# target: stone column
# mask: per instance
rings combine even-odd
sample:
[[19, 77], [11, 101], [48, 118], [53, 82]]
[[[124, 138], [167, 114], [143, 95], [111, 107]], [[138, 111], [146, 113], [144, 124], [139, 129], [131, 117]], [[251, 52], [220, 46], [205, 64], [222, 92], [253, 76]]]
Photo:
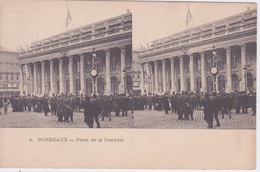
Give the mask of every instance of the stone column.
[[38, 87], [37, 83], [38, 85], [37, 78], [37, 64], [35, 61], [34, 66], [34, 70], [33, 74], [34, 72], [33, 76], [34, 74], [33, 78], [34, 76], [33, 82], [34, 80], [34, 95], [38, 94]]
[[108, 50], [105, 50], [106, 60], [106, 69], [105, 73], [106, 71], [105, 75], [106, 79], [105, 90], [105, 95], [107, 95], [111, 94], [111, 75], [110, 71], [111, 73], [110, 64], [110, 49], [106, 49]]
[[68, 59], [69, 57], [69, 79], [70, 93], [74, 93], [74, 87], [73, 72], [73, 56], [69, 56]]
[[125, 69], [125, 64], [126, 66], [125, 61], [125, 50], [126, 52], [125, 47], [121, 47], [120, 50], [121, 48], [121, 75], [120, 82], [121, 80], [120, 84], [120, 88], [119, 91], [121, 94], [124, 93], [125, 87], [124, 78], [124, 74], [123, 70]]
[[240, 68], [241, 72], [241, 78], [240, 87], [240, 91], [244, 91], [246, 90], [245, 85], [245, 81], [246, 83], [245, 78], [245, 73], [243, 69], [246, 65], [247, 64], [246, 61], [246, 46], [247, 45], [244, 44], [240, 45], [241, 49], [241, 70]]
[[154, 76], [155, 82], [154, 80], [155, 84], [155, 93], [158, 93], [158, 61], [154, 61], [154, 65], [155, 69], [154, 72]]
[[201, 60], [201, 91], [204, 92], [206, 91], [206, 82], [205, 67], [205, 54], [206, 53], [202, 52], [200, 54], [201, 58], [200, 56]]
[[20, 65], [20, 79], [19, 77], [20, 81], [20, 85], [19, 83], [20, 90], [20, 94], [23, 95], [24, 90], [24, 86], [23, 75], [23, 65]]
[[45, 91], [46, 87], [45, 86], [45, 61], [42, 61], [41, 64], [41, 68], [42, 82], [42, 89], [41, 93], [44, 94], [45, 94], [46, 89]]
[[150, 91], [151, 93], [154, 89], [154, 82], [153, 84], [154, 80], [152, 69], [152, 66], [150, 62], [148, 62], [148, 66], [150, 75], [150, 89], [151, 87]]
[[85, 72], [84, 67], [85, 61], [84, 54], [81, 54], [80, 57], [80, 80], [81, 92], [84, 96], [85, 92]]
[[191, 90], [192, 91], [194, 92], [195, 91], [195, 87], [194, 72], [194, 58], [193, 54], [190, 54], [189, 59], [190, 57], [190, 64], [189, 62], [190, 68], [190, 84], [191, 88], [190, 86]]
[[163, 59], [162, 62], [162, 83], [163, 89], [162, 87], [162, 92], [165, 92], [166, 90], [166, 59]]
[[184, 78], [184, 58], [182, 55], [180, 58], [179, 56], [180, 62], [180, 88], [181, 86], [180, 91], [185, 91]]
[[171, 91], [174, 92], [176, 91], [175, 84], [175, 73], [174, 70], [175, 72], [174, 65], [174, 58], [171, 58]]
[[231, 73], [231, 47], [224, 48], [226, 49], [226, 76], [227, 80], [226, 89], [225, 91], [229, 93], [232, 89], [232, 85], [231, 82], [232, 84]]
[[54, 69], [54, 60], [52, 59], [50, 59], [50, 93], [53, 94], [54, 94], [54, 71], [53, 73]]
[[63, 60], [61, 57], [59, 60], [59, 83], [60, 87], [59, 90], [60, 88], [60, 93], [64, 93], [64, 82], [63, 67]]
[[[141, 90], [141, 94], [142, 94], [146, 93], [144, 91], [144, 63], [141, 63], [141, 85], [140, 83]], [[147, 90], [146, 89], [146, 91], [147, 91]]]
[[25, 95], [28, 96], [29, 92], [29, 69], [28, 64], [25, 64], [24, 66], [25, 72], [25, 76], [24, 80], [25, 78], [25, 83], [24, 87]]

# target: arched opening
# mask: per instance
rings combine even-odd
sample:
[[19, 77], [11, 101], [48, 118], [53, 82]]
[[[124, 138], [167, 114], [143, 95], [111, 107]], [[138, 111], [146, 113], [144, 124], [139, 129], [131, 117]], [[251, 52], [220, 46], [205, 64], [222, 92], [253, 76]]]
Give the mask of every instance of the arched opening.
[[197, 85], [196, 89], [197, 88], [196, 90], [199, 94], [201, 87], [201, 77], [197, 77], [196, 82], [196, 87]]
[[239, 85], [238, 76], [235, 74], [234, 73], [231, 77], [232, 81], [232, 90], [234, 91], [238, 91], [239, 89]]
[[253, 81], [254, 83], [253, 79], [253, 75], [251, 73], [247, 73], [247, 89], [248, 91], [253, 92]]
[[80, 83], [80, 79], [76, 79], [76, 95], [80, 95], [80, 91], [81, 89], [80, 86], [81, 88]]
[[213, 78], [210, 76], [208, 76], [207, 79], [207, 90], [208, 92], [212, 92], [213, 90]]
[[92, 80], [93, 79], [90, 78], [86, 79], [86, 94], [89, 95], [93, 92], [93, 87]]
[[118, 94], [118, 81], [116, 77], [114, 76], [112, 76], [111, 79], [111, 93], [114, 94]]
[[103, 78], [101, 77], [97, 79], [97, 93], [103, 95], [104, 93], [105, 86], [105, 82]]
[[126, 90], [127, 88], [126, 93], [128, 93], [130, 95], [134, 94], [133, 93], [132, 77], [128, 75], [126, 75]]
[[177, 91], [180, 92], [181, 90], [180, 79], [178, 79], [178, 86]]
[[190, 82], [190, 78], [187, 78], [187, 92], [190, 92], [191, 91], [191, 87], [190, 89], [191, 85]]
[[66, 81], [65, 93], [68, 94], [69, 94], [70, 87], [69, 82], [69, 80]]
[[221, 92], [225, 92], [225, 77], [222, 75], [221, 74], [218, 78], [218, 91]]

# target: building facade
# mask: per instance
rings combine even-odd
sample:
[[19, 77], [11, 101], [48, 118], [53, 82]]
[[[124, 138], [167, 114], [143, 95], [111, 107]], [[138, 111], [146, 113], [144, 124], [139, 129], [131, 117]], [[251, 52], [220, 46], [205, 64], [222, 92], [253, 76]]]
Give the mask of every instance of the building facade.
[[[20, 81], [21, 83], [20, 91], [27, 95], [27, 94], [36, 95], [44, 94], [46, 95], [64, 93], [85, 94], [89, 94], [93, 93], [95, 88], [97, 94], [107, 94], [125, 93], [130, 86], [127, 85], [126, 80], [131, 73], [132, 63], [132, 14], [129, 12], [119, 16], [75, 29], [53, 36], [49, 38], [32, 43], [29, 50], [22, 52], [18, 58], [20, 63], [20, 73], [24, 74]], [[95, 80], [90, 76], [90, 71], [93, 67], [97, 69], [98, 75]], [[93, 58], [93, 54], [95, 54], [96, 58]]]
[[141, 70], [140, 59], [138, 57], [139, 52], [140, 54], [140, 50], [133, 50], [132, 55], [133, 59], [132, 64], [132, 81], [133, 91], [133, 95], [137, 95], [141, 93], [141, 86], [140, 88], [141, 82], [141, 77], [140, 79]]
[[0, 97], [7, 97], [14, 96], [19, 94], [19, 74], [20, 76], [19, 69], [19, 65], [17, 57], [19, 53], [17, 52], [0, 49]]
[[[151, 48], [141, 51], [139, 55], [141, 66], [141, 88], [143, 93], [148, 91], [155, 93], [188, 91], [199, 92], [212, 92], [215, 84], [217, 92], [252, 91], [256, 91], [256, 54], [257, 10], [254, 9], [232, 16], [186, 30], [152, 42]], [[213, 65], [214, 54], [215, 52], [216, 66], [219, 72], [214, 80], [210, 70]], [[151, 85], [147, 88], [145, 84]], [[145, 79], [150, 77], [150, 80]]]

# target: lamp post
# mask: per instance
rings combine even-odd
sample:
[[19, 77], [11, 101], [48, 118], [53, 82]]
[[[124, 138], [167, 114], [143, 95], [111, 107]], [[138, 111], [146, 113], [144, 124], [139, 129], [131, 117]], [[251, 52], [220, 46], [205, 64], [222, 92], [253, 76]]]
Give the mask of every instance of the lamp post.
[[210, 70], [211, 73], [213, 77], [213, 83], [214, 81], [213, 85], [213, 89], [215, 93], [216, 91], [216, 77], [218, 73], [218, 69], [217, 64], [218, 59], [217, 54], [215, 50], [215, 46], [213, 44], [213, 48], [211, 60], [212, 66]]
[[92, 58], [92, 69], [90, 70], [90, 74], [93, 79], [94, 86], [94, 90], [93, 93], [96, 94], [96, 77], [98, 76], [98, 72], [96, 68], [96, 59], [97, 57], [95, 52], [95, 48], [93, 45]]
[[246, 64], [243, 68], [245, 81], [245, 91], [247, 94], [247, 68]]

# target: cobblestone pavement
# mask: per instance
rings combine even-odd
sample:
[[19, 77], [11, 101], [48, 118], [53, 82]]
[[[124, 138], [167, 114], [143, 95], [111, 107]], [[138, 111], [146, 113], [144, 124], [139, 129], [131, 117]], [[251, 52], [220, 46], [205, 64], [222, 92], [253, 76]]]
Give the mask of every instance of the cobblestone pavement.
[[[194, 120], [178, 120], [176, 114], [169, 114], [165, 115], [163, 111], [153, 111], [146, 110], [142, 111], [134, 111], [134, 120], [129, 112], [130, 115], [126, 117], [118, 116], [120, 117], [115, 116], [112, 112], [112, 120], [110, 123], [107, 116], [104, 121], [99, 120], [102, 128], [147, 128], [170, 129], [207, 129], [207, 125], [203, 118], [204, 116], [202, 110], [194, 110]], [[6, 116], [3, 112], [0, 116], [0, 128], [88, 128], [84, 121], [84, 117], [82, 111], [81, 113], [75, 112], [74, 115], [74, 122], [58, 122], [57, 117], [55, 116], [46, 116], [42, 113], [28, 112], [9, 112]], [[248, 114], [234, 114], [234, 110], [230, 120], [227, 115], [223, 119], [219, 116], [221, 127], [214, 127], [214, 129], [256, 129], [256, 117], [251, 115], [253, 113], [249, 110]], [[96, 127], [96, 124], [93, 126]]]
[[[0, 128], [88, 128], [88, 127], [84, 121], [84, 116], [82, 112], [75, 112], [73, 118], [74, 118], [74, 122], [58, 122], [57, 116], [51, 116], [50, 112], [47, 117], [43, 115], [45, 114], [41, 113], [31, 112], [10, 112], [6, 115], [2, 113], [0, 116]], [[104, 121], [101, 121], [101, 118], [99, 118], [100, 122], [102, 128], [132, 128], [133, 126], [133, 115], [129, 114], [128, 116], [121, 117], [123, 116], [116, 117], [113, 112], [112, 115], [112, 119], [109, 123], [109, 121], [108, 117], [105, 117]], [[96, 125], [94, 122], [94, 127], [96, 127]]]
[[[194, 113], [194, 120], [178, 120], [177, 115], [175, 114], [170, 114], [172, 113], [166, 114], [165, 115], [163, 111], [151, 111], [145, 110], [134, 114], [134, 128], [148, 128], [169, 129], [207, 129], [207, 124], [204, 120], [204, 115], [202, 110], [195, 110]], [[223, 120], [221, 117], [221, 115], [219, 115], [219, 119], [220, 121], [221, 127], [214, 127], [214, 129], [256, 129], [256, 116], [252, 116], [252, 114], [251, 109], [250, 109], [247, 114], [234, 114], [234, 111], [232, 111], [232, 117], [230, 120], [226, 114]], [[214, 122], [214, 126], [216, 124], [215, 120]]]

